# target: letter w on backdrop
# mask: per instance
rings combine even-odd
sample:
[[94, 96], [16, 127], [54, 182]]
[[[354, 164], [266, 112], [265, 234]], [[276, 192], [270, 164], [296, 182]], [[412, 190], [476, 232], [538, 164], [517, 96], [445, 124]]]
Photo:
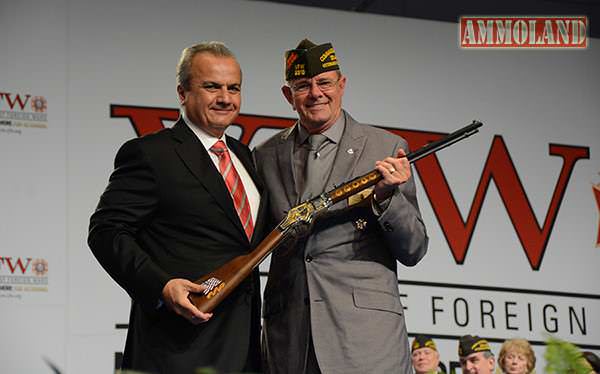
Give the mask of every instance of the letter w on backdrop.
[[[549, 144], [549, 155], [558, 157], [563, 161], [545, 217], [541, 226], [534, 212], [502, 136], [496, 135], [493, 139], [466, 221], [463, 219], [436, 154], [427, 157], [414, 164], [456, 263], [464, 264], [469, 246], [490, 182], [494, 181], [532, 270], [539, 270], [562, 201], [576, 162], [582, 159], [589, 159], [589, 147]], [[164, 128], [163, 120], [174, 121], [179, 117], [179, 109], [119, 105], [111, 105], [111, 118], [128, 118], [138, 137]], [[295, 119], [277, 117], [240, 114], [233, 125], [242, 129], [240, 140], [249, 145], [258, 129], [284, 129], [295, 123]], [[386, 128], [386, 130], [404, 137], [410, 144], [411, 149], [417, 149], [448, 134], [406, 129]]]

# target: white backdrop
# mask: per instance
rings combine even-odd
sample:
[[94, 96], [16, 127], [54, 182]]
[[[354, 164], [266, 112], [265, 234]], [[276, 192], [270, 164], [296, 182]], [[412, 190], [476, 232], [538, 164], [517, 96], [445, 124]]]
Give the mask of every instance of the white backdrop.
[[[244, 72], [242, 113], [272, 117], [295, 116], [281, 95], [283, 52], [306, 36], [317, 42], [332, 41], [349, 82], [343, 104], [356, 119], [385, 127], [445, 134], [478, 118], [486, 124], [480, 134], [436, 156], [452, 194], [432, 197], [425, 191], [440, 192], [442, 187], [416, 172], [420, 206], [430, 235], [430, 252], [418, 266], [398, 270], [409, 333], [435, 334], [446, 365], [457, 358], [455, 336], [473, 332], [496, 341], [517, 336], [542, 343], [549, 332], [600, 353], [600, 248], [596, 247], [600, 213], [591, 189], [599, 181], [600, 126], [599, 121], [600, 51], [594, 38], [587, 50], [520, 51], [508, 50], [459, 50], [457, 24], [315, 9], [250, 1], [68, 1], [62, 0], [12, 2], [0, 0], [0, 94], [0, 114], [33, 111], [14, 103], [15, 94], [45, 97], [47, 119], [34, 127], [17, 127], [18, 121], [0, 122], [0, 303], [2, 309], [0, 351], [3, 373], [50, 373], [45, 357], [66, 373], [110, 373], [114, 367], [114, 353], [122, 351], [126, 330], [115, 327], [128, 321], [129, 298], [101, 269], [86, 246], [88, 220], [106, 183], [117, 147], [136, 135], [130, 119], [111, 117], [110, 105], [138, 106], [176, 109], [175, 68], [181, 49], [200, 40], [223, 40], [237, 55]], [[484, 198], [473, 216], [476, 223], [462, 264], [457, 263], [448, 243], [458, 241], [462, 224], [447, 211], [439, 216], [434, 208], [453, 199], [463, 221], [468, 216], [476, 195]], [[550, 144], [566, 145], [562, 151], [580, 154], [560, 186], [559, 206], [549, 209], [564, 159], [549, 153]], [[549, 210], [553, 220], [545, 237], [518, 220], [532, 218], [542, 228]], [[486, 194], [478, 191], [484, 168], [509, 187], [491, 181]], [[512, 161], [512, 167], [485, 166], [489, 154]], [[16, 283], [31, 279], [46, 279], [46, 285], [17, 289]], [[546, 249], [533, 267], [524, 248]], [[48, 270], [38, 274], [33, 271], [35, 259], [47, 260]], [[252, 139], [251, 147], [265, 139], [273, 130], [262, 130]], [[538, 371], [542, 371], [544, 345], [536, 345]], [[441, 228], [456, 222], [447, 239]], [[518, 231], [533, 239], [531, 243], [521, 243]], [[508, 191], [517, 179], [523, 190]], [[23, 266], [30, 262], [24, 271], [14, 265], [19, 258]]]

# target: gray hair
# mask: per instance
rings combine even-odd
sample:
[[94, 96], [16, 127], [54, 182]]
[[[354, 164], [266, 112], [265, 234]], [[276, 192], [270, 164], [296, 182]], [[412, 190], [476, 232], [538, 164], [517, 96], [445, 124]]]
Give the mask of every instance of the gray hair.
[[494, 354], [490, 351], [484, 351], [483, 354], [484, 358], [488, 359], [486, 358], [494, 357]]
[[[185, 48], [182, 52], [176, 71], [176, 79], [177, 85], [181, 85], [186, 90], [190, 90], [191, 72], [191, 68], [193, 57], [199, 53], [207, 53], [217, 57], [228, 57], [238, 61], [233, 53], [224, 43], [216, 41], [210, 41], [208, 42], [204, 42]], [[241, 73], [241, 67], [240, 69], [240, 75]]]

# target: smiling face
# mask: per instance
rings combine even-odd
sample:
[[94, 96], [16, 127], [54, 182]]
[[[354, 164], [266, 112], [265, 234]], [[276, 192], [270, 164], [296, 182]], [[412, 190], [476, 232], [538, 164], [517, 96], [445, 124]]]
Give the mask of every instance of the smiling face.
[[198, 53], [193, 57], [190, 70], [191, 74], [190, 84], [188, 90], [179, 84], [177, 90], [179, 99], [187, 118], [194, 124], [213, 136], [221, 137], [226, 129], [239, 114], [241, 102], [241, 70], [236, 60], [232, 57], [216, 56], [206, 52]]
[[301, 124], [311, 133], [316, 133], [324, 131], [333, 125], [340, 116], [346, 78], [337, 71], [329, 71], [317, 75], [311, 78], [302, 78], [290, 82], [290, 86], [283, 86], [282, 91], [287, 101], [291, 104], [293, 109], [298, 112]]
[[416, 373], [418, 374], [422, 374], [437, 370], [439, 363], [439, 354], [437, 351], [427, 347], [423, 347], [415, 350], [412, 354], [412, 363]]

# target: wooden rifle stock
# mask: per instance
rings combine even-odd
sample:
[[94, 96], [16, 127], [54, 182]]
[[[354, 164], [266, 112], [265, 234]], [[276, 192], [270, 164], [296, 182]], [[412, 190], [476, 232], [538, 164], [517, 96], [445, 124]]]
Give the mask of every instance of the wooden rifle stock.
[[276, 228], [251, 252], [245, 255], [236, 257], [216, 270], [206, 275], [195, 282], [207, 286], [203, 293], [192, 293], [189, 297], [192, 303], [202, 312], [210, 312], [216, 308], [218, 304], [236, 288], [252, 271], [257, 266], [274, 250], [281, 241], [284, 233]]
[[[318, 216], [328, 210], [330, 206], [351, 196], [379, 182], [383, 178], [376, 169], [366, 174], [353, 179], [334, 189], [308, 201], [302, 203], [291, 209], [279, 224], [257, 247], [248, 254], [236, 257], [216, 270], [195, 281], [195, 283], [204, 285], [206, 289], [201, 293], [192, 293], [189, 297], [192, 303], [202, 312], [211, 312], [274, 250], [288, 237], [304, 235], [310, 231], [310, 227]], [[478, 128], [482, 126], [482, 122], [474, 121], [469, 125], [464, 127], [407, 155], [408, 162], [412, 163], [430, 154], [438, 151], [478, 132]]]

